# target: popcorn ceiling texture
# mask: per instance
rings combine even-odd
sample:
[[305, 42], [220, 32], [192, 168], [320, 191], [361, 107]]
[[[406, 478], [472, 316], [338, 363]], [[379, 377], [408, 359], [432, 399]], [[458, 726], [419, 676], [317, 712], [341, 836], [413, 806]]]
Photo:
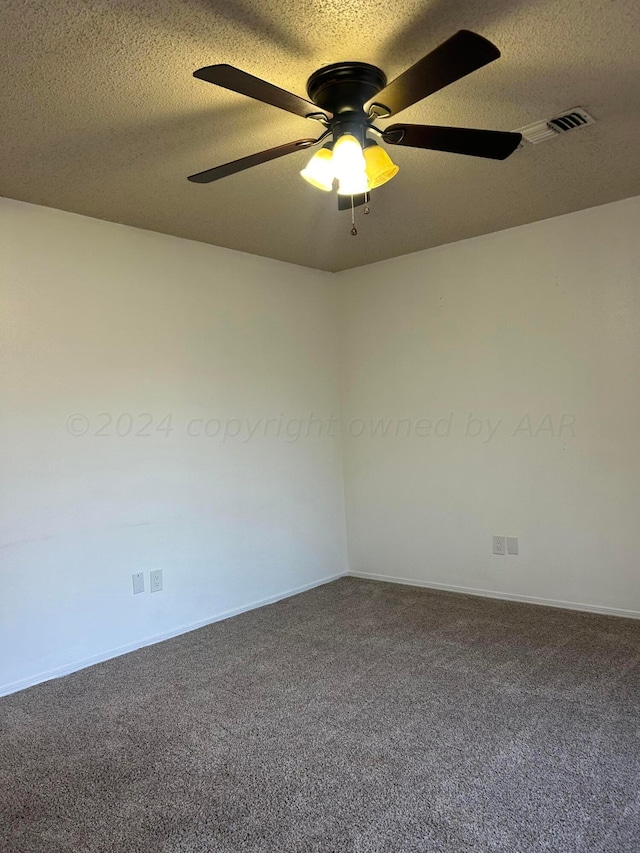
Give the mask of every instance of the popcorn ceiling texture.
[[[599, 0], [473, 0], [467, 3], [365, 0], [264, 0], [260, 3], [222, 0], [5, 0], [0, 11], [4, 80], [0, 95], [3, 153], [0, 165], [0, 195], [318, 268], [334, 271], [640, 194], [640, 55], [637, 50], [640, 5], [633, 0], [603, 3]], [[357, 239], [349, 235], [349, 213], [338, 213], [336, 198], [307, 186], [297, 175], [310, 155], [302, 152], [203, 187], [186, 181], [189, 174], [283, 142], [313, 135], [321, 126], [192, 78], [193, 69], [209, 64], [228, 62], [304, 96], [307, 76], [323, 64], [350, 59], [380, 65], [391, 79], [462, 27], [475, 30], [498, 44], [503, 58], [402, 113], [403, 121], [511, 130], [583, 104], [599, 121], [595, 126], [519, 152], [503, 163], [433, 152], [393, 149], [400, 171], [396, 179], [374, 193], [371, 216], [361, 222]]]

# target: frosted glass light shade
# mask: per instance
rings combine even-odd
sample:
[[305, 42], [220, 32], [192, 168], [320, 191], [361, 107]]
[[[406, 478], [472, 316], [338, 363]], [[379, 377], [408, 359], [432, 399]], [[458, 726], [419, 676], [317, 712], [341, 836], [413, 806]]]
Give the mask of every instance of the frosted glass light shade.
[[385, 149], [375, 143], [367, 145], [364, 152], [364, 157], [366, 164], [366, 172], [368, 179], [370, 189], [374, 189], [384, 184], [396, 175], [399, 171], [399, 167], [393, 163]]
[[369, 188], [369, 183], [367, 177], [366, 172], [362, 171], [345, 177], [340, 179], [338, 185], [338, 195], [356, 195], [368, 192]]
[[313, 155], [305, 168], [300, 173], [303, 178], [313, 186], [324, 191], [331, 191], [333, 187], [334, 173], [334, 169], [332, 161], [332, 152], [326, 148], [322, 148]]
[[366, 165], [361, 146], [357, 139], [351, 134], [346, 133], [336, 141], [333, 151], [333, 167], [335, 177], [339, 180], [355, 172], [364, 171]]
[[355, 195], [368, 191], [368, 181], [366, 173], [366, 163], [361, 146], [354, 135], [346, 133], [336, 141], [333, 152], [333, 166], [334, 174], [339, 183], [338, 193], [342, 195]]

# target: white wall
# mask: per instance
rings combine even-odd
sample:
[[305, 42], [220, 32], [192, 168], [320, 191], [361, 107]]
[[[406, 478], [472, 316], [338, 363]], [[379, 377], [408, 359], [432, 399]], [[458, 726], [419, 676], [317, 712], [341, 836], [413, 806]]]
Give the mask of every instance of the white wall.
[[[640, 449], [638, 442], [640, 415], [640, 199], [633, 199], [331, 276], [324, 273], [22, 203], [0, 199], [2, 360], [1, 369], [0, 693], [318, 582], [347, 570], [342, 475], [346, 485], [349, 559], [351, 572], [634, 613], [640, 612]], [[164, 592], [132, 596], [131, 573], [159, 567], [164, 571]], [[491, 534], [519, 536], [519, 557], [491, 555]], [[341, 454], [338, 366], [341, 361], [344, 470]]]
[[[1, 462], [0, 690], [10, 690], [58, 672], [292, 590], [346, 571], [342, 468], [339, 426], [309, 423], [310, 415], [339, 419], [334, 286], [328, 274], [23, 203], [0, 200], [2, 309]], [[149, 570], [160, 567], [164, 573], [164, 592], [132, 596], [131, 573]], [[206, 421], [228, 421], [229, 438], [202, 435]]]
[[[639, 612], [640, 604], [640, 197], [342, 273], [338, 277], [342, 294], [344, 443], [350, 570], [357, 572], [547, 600]], [[520, 556], [492, 556], [492, 534], [519, 536]], [[373, 437], [370, 418], [391, 426], [387, 435]]]

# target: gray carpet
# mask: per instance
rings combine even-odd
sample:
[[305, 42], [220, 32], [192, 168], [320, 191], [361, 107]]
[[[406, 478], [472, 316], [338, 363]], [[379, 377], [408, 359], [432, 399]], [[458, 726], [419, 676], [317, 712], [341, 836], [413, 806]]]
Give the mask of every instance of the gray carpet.
[[0, 850], [9, 853], [121, 851], [127, 853], [222, 853], [227, 851], [388, 853], [392, 851], [537, 853], [637, 853], [640, 849], [640, 622], [351, 579], [343, 580], [0, 700]]

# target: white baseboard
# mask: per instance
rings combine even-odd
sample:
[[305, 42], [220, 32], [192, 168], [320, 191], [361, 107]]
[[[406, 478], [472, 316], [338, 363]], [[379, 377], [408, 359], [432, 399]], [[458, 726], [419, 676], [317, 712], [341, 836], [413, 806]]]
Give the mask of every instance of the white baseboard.
[[100, 654], [37, 674], [24, 679], [0, 686], [0, 697], [16, 692], [46, 681], [64, 676], [88, 667], [153, 644], [161, 642], [208, 625], [307, 591], [346, 576], [346, 572], [342, 572], [260, 600], [215, 615], [209, 618], [106, 651]]
[[362, 572], [342, 572], [215, 615], [209, 618], [122, 646], [97, 655], [40, 673], [27, 678], [0, 686], [0, 697], [8, 695], [49, 680], [64, 676], [96, 664], [163, 641], [214, 623], [301, 593], [334, 581], [345, 576], [433, 589], [491, 598], [594, 613], [636, 619], [640, 619], [640, 611], [631, 610], [528, 596], [489, 590]]
[[526, 596], [510, 593], [445, 584], [376, 574], [364, 572], [349, 572], [347, 576], [359, 578], [434, 589], [452, 592], [511, 601], [528, 603], [557, 608], [575, 610], [635, 619], [640, 619], [640, 611], [630, 610], [580, 603]]

